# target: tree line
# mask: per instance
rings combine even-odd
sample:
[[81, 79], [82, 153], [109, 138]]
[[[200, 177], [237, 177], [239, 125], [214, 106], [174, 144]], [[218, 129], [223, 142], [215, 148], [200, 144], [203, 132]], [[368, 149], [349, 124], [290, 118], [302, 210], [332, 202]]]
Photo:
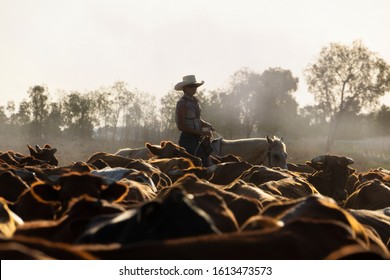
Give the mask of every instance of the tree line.
[[[317, 59], [308, 65], [304, 73], [308, 86], [308, 91], [315, 97], [315, 104], [300, 108], [294, 96], [300, 82], [288, 69], [270, 68], [261, 73], [256, 72], [248, 68], [241, 68], [232, 75], [228, 86], [224, 89], [205, 91], [200, 88], [197, 95], [202, 107], [202, 114], [216, 129], [218, 133], [229, 139], [248, 137], [263, 137], [267, 134], [281, 136], [287, 139], [299, 139], [305, 137], [327, 137], [327, 149], [331, 149], [334, 139], [356, 139], [373, 136], [390, 136], [390, 107], [378, 103], [379, 98], [390, 90], [390, 66], [376, 54], [370, 51], [359, 41], [355, 41], [349, 46], [333, 43], [321, 49]], [[46, 85], [34, 85], [27, 90], [27, 97], [18, 104], [10, 100], [6, 106], [0, 106], [0, 127], [3, 132], [14, 136], [21, 135], [39, 140], [54, 137], [93, 139], [105, 141], [120, 141], [136, 145], [146, 141], [156, 143], [162, 140], [177, 140], [178, 134], [174, 119], [175, 107], [183, 92], [171, 90], [159, 99], [152, 95], [138, 90], [131, 90], [125, 82], [118, 81], [109, 86], [85, 92], [74, 91], [68, 92], [60, 91], [52, 95]]]

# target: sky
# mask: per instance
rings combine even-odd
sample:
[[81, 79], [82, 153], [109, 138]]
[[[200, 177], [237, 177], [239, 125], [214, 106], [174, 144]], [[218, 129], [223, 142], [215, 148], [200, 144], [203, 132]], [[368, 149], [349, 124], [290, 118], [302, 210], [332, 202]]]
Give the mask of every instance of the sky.
[[[49, 0], [0, 0], [0, 106], [11, 100], [18, 102], [27, 97], [29, 87], [39, 84], [46, 84], [52, 96], [59, 90], [84, 92], [111, 85], [118, 80], [125, 81], [131, 89], [137, 89], [160, 97], [170, 91], [185, 75], [194, 74], [198, 80], [205, 80], [203, 89], [211, 91], [227, 87], [231, 76], [238, 70], [245, 67], [260, 73], [272, 66], [290, 70], [294, 76], [299, 78], [299, 88], [294, 95], [301, 106], [313, 103], [313, 96], [308, 93], [302, 72], [305, 68], [318, 57], [321, 48], [335, 42], [350, 45], [354, 40], [358, 40], [390, 64], [390, 1], [386, 0], [201, 0], [71, 0], [64, 1]], [[390, 106], [390, 93], [382, 101]]]

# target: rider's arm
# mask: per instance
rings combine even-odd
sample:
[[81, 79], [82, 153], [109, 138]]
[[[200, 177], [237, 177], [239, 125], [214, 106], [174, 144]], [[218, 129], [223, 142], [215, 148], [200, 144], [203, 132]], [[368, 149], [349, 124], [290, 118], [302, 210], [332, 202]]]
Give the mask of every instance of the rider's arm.
[[207, 122], [202, 119], [200, 119], [200, 122], [202, 127], [206, 127], [210, 129], [212, 131], [214, 131], [215, 130], [211, 124]]

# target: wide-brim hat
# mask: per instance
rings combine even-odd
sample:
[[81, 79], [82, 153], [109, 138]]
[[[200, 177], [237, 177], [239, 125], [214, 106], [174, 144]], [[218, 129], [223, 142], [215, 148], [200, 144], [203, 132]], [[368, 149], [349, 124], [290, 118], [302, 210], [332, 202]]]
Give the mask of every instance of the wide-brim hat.
[[188, 75], [183, 77], [183, 81], [180, 82], [175, 85], [174, 89], [177, 90], [182, 90], [184, 86], [188, 86], [191, 85], [199, 87], [200, 86], [204, 84], [204, 81], [198, 82], [197, 81], [195, 75]]

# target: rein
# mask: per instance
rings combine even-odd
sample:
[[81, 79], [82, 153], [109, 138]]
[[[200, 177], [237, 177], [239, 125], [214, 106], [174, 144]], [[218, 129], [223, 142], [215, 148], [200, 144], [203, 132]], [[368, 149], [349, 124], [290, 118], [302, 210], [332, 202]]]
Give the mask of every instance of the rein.
[[265, 162], [265, 160], [268, 156], [268, 164], [270, 168], [272, 167], [271, 164], [271, 159], [270, 154], [271, 156], [271, 149], [272, 151], [271, 146], [269, 143], [268, 150], [264, 159], [263, 162]]

